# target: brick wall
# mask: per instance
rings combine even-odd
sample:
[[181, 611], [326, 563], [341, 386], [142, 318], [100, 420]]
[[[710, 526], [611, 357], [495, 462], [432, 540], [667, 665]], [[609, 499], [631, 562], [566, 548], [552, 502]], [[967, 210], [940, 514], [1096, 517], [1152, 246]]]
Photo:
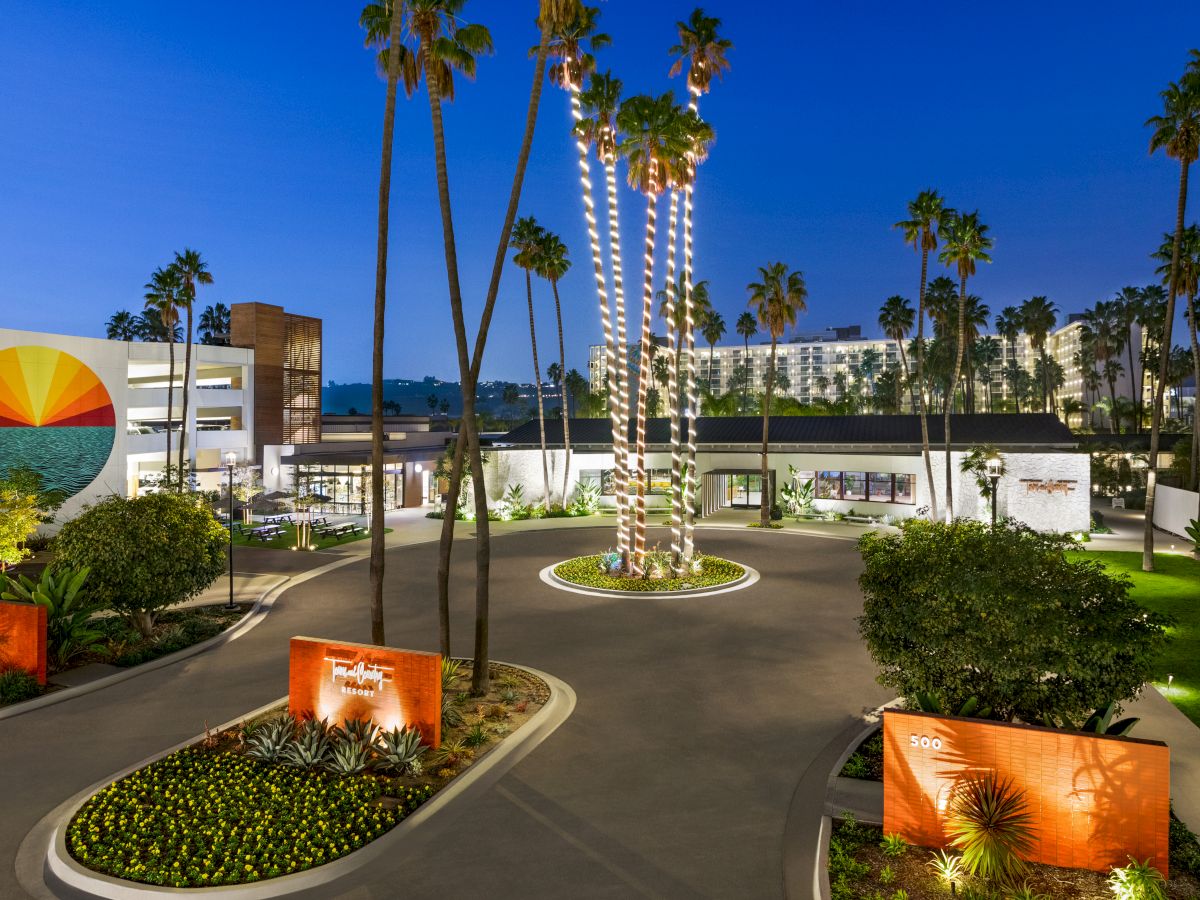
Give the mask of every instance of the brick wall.
[[298, 636], [290, 640], [289, 709], [293, 716], [327, 718], [331, 724], [339, 724], [345, 719], [372, 719], [388, 730], [400, 726], [415, 726], [421, 730], [424, 743], [437, 748], [441, 734], [441, 658], [439, 654]]
[[1126, 865], [1130, 856], [1150, 862], [1166, 876], [1168, 872], [1169, 782], [1169, 748], [1163, 743], [897, 710], [884, 711], [884, 832], [898, 833], [917, 845], [936, 847], [947, 845], [942, 824], [951, 790], [958, 780], [992, 771], [1023, 789], [1037, 829], [1031, 860], [1057, 866], [1101, 870]]
[[0, 670], [17, 667], [33, 673], [41, 685], [46, 684], [47, 668], [47, 621], [46, 608], [37, 604], [5, 601], [0, 601]]

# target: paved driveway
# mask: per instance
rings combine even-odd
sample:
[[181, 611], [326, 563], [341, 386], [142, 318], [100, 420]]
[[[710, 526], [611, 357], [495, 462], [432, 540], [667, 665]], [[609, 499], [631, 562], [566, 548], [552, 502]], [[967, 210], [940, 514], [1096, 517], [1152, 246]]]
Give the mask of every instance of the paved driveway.
[[[851, 542], [742, 529], [702, 531], [702, 549], [745, 562], [762, 572], [762, 581], [747, 590], [695, 600], [598, 599], [557, 591], [536, 580], [537, 570], [555, 560], [596, 550], [602, 534], [589, 528], [504, 535], [493, 542], [492, 656], [550, 671], [572, 685], [579, 698], [574, 715], [470, 810], [450, 809], [434, 818], [395, 859], [343, 884], [323, 888], [319, 896], [452, 898], [479, 895], [502, 898], [672, 897], [768, 898], [782, 896], [782, 836], [788, 805], [801, 771], [851, 717], [890, 698], [873, 680], [874, 669], [856, 637], [858, 556]], [[289, 589], [261, 626], [218, 650], [75, 700], [1, 722], [0, 897], [20, 896], [11, 864], [18, 845], [31, 826], [64, 798], [125, 765], [287, 693], [287, 637], [300, 633], [363, 641], [369, 634], [365, 560]], [[436, 650], [435, 544], [392, 549], [388, 555], [388, 644]], [[472, 545], [464, 540], [455, 557], [454, 652], [470, 653]]]

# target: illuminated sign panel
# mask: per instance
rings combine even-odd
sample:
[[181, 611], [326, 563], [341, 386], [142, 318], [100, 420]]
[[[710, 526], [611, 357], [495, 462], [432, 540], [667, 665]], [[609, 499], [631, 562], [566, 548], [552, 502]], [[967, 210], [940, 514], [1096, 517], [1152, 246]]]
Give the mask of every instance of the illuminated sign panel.
[[958, 782], [994, 772], [1023, 791], [1036, 828], [1032, 861], [1050, 865], [1103, 871], [1127, 864], [1131, 856], [1168, 873], [1169, 786], [1169, 747], [1157, 742], [1024, 725], [889, 709], [884, 711], [884, 833], [898, 833], [914, 844], [931, 847], [947, 846], [944, 823], [951, 795]]
[[439, 654], [347, 642], [336, 642], [303, 636], [291, 638], [290, 646], [289, 687], [289, 711], [296, 717], [314, 716], [337, 724], [347, 719], [371, 719], [387, 730], [404, 725], [420, 728], [425, 743], [435, 747], [440, 743], [441, 702], [441, 658]]

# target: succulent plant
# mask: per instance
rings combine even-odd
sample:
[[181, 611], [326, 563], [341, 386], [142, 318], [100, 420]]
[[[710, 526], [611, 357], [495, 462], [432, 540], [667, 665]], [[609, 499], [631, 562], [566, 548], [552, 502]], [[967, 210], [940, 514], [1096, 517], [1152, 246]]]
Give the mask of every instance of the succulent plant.
[[288, 717], [281, 717], [255, 727], [248, 737], [246, 754], [255, 759], [270, 763], [278, 762], [292, 739], [294, 730], [294, 721]]
[[314, 769], [324, 765], [330, 754], [327, 720], [310, 719], [301, 726], [295, 739], [282, 750], [282, 758], [285, 764], [295, 768]]
[[342, 775], [355, 775], [364, 771], [370, 763], [372, 758], [372, 752], [370, 746], [354, 740], [347, 740], [334, 745], [325, 762], [325, 767], [331, 772]]
[[422, 768], [418, 758], [424, 754], [427, 748], [421, 744], [422, 734], [415, 728], [404, 727], [382, 732], [378, 736], [374, 748], [377, 769], [399, 774], [420, 775]]
[[352, 719], [346, 719], [342, 726], [336, 726], [330, 730], [330, 737], [335, 744], [342, 743], [355, 743], [368, 747], [373, 744], [380, 730], [378, 726], [372, 720]]

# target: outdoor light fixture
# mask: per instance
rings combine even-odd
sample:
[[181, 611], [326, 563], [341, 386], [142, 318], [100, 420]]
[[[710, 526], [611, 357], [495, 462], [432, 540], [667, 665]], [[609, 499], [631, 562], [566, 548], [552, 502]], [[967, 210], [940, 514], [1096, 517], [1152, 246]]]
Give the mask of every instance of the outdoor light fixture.
[[986, 461], [986, 473], [991, 483], [991, 523], [994, 528], [997, 518], [997, 506], [998, 484], [1004, 469], [1003, 462], [999, 456], [991, 456]]
[[228, 559], [229, 581], [229, 598], [225, 608], [231, 610], [238, 608], [234, 602], [233, 551], [233, 501], [234, 497], [233, 484], [234, 469], [237, 459], [236, 453], [229, 451], [225, 456], [228, 473], [228, 489], [229, 495], [228, 508], [229, 512], [228, 521]]
[[1169, 673], [1167, 684], [1167, 694], [1168, 698], [1170, 697], [1174, 675]]
[[423, 472], [423, 467], [421, 463], [416, 463], [415, 468], [415, 472], [419, 474]]

